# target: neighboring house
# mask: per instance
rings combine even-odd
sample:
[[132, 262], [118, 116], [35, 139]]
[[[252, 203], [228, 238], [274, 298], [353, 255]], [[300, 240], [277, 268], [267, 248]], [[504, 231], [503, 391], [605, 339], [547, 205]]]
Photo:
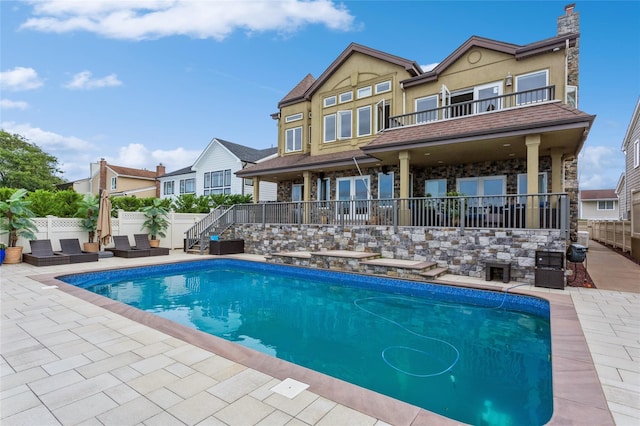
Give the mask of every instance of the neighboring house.
[[625, 156], [625, 172], [620, 185], [619, 199], [620, 203], [620, 212], [622, 220], [630, 220], [631, 204], [631, 194], [635, 191], [640, 191], [640, 97], [639, 97], [622, 144], [621, 148]]
[[600, 190], [582, 190], [580, 193], [580, 219], [601, 220], [618, 220], [619, 218], [618, 197], [614, 189], [602, 189]]
[[90, 176], [88, 185], [83, 184], [82, 188], [86, 188], [92, 194], [98, 195], [101, 190], [106, 190], [112, 196], [133, 196], [138, 198], [159, 197], [160, 193], [157, 177], [165, 174], [165, 167], [161, 164], [157, 165], [155, 171], [125, 167], [108, 164], [103, 157], [98, 163], [91, 163], [90, 168]]
[[[432, 70], [425, 73], [416, 62], [354, 43], [348, 46], [318, 78], [308, 75], [278, 103], [279, 111], [271, 116], [278, 121], [278, 156], [236, 172], [239, 177], [278, 183], [278, 201], [308, 201], [355, 200], [441, 196], [454, 191], [470, 196], [504, 196], [499, 207], [506, 209], [506, 202], [527, 199], [514, 194], [568, 193], [571, 236], [576, 237], [578, 213], [578, 157], [596, 116], [578, 110], [579, 16], [570, 4], [558, 19], [557, 36], [522, 46], [473, 36], [455, 50]], [[400, 205], [400, 224], [412, 225], [409, 202]], [[262, 196], [254, 195], [254, 202], [262, 201]]]
[[252, 164], [256, 164], [275, 155], [278, 148], [272, 148], [259, 150], [230, 142], [214, 137], [192, 166], [162, 175], [159, 179], [162, 198], [175, 198], [182, 194], [206, 195], [213, 194], [246, 194], [254, 196], [258, 193], [261, 201], [271, 201], [276, 200], [277, 184], [265, 181], [259, 183], [259, 188], [255, 189], [253, 180], [236, 177], [235, 173]]

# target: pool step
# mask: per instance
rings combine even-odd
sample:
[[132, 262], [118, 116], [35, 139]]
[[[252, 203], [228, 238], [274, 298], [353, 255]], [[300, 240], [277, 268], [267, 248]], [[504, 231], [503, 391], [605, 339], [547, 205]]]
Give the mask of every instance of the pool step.
[[447, 267], [438, 267], [437, 262], [384, 258], [378, 253], [361, 252], [345, 250], [327, 250], [314, 252], [306, 251], [294, 251], [273, 253], [267, 258], [268, 262], [283, 264], [341, 271], [379, 275], [394, 278], [411, 279], [425, 281], [432, 280], [446, 273]]

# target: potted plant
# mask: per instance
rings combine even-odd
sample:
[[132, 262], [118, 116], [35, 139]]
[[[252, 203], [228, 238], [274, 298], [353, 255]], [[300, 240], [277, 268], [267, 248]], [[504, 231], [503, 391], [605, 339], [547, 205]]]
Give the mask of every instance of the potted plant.
[[5, 250], [5, 257], [4, 262], [8, 264], [21, 262], [23, 247], [17, 245], [18, 238], [35, 239], [36, 227], [32, 220], [35, 215], [29, 208], [30, 202], [25, 199], [27, 193], [27, 189], [18, 189], [6, 201], [0, 201], [0, 212], [1, 216], [0, 225], [0, 232], [9, 234], [8, 246]]
[[91, 194], [87, 194], [84, 199], [77, 204], [77, 210], [76, 217], [81, 218], [81, 223], [80, 225], [83, 230], [88, 232], [88, 242], [83, 244], [84, 251], [91, 252], [99, 252], [99, 243], [94, 241], [96, 231], [99, 212], [99, 198]]
[[150, 247], [159, 247], [160, 242], [157, 236], [162, 237], [166, 237], [165, 231], [168, 229], [169, 223], [167, 219], [168, 214], [168, 210], [164, 205], [161, 199], [156, 198], [152, 200], [152, 204], [141, 208], [140, 211], [144, 213], [145, 219], [142, 225], [142, 230], [146, 229], [151, 236], [150, 243]]

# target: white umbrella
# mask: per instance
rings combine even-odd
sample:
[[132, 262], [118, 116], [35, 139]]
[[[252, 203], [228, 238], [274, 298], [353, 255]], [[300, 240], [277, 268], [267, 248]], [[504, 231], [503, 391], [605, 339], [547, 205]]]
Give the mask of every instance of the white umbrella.
[[102, 247], [110, 243], [110, 239], [112, 235], [111, 216], [111, 211], [112, 207], [108, 192], [102, 189], [100, 198], [98, 220], [96, 231], [98, 236], [98, 241], [101, 243]]

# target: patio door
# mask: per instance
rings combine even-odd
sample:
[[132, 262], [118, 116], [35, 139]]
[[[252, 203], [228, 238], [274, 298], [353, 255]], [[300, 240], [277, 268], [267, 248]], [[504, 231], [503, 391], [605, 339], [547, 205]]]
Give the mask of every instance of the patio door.
[[353, 177], [337, 178], [337, 197], [339, 204], [338, 214], [347, 217], [351, 220], [367, 220], [369, 213], [370, 176], [357, 176]]
[[475, 113], [487, 112], [501, 109], [500, 99], [491, 99], [502, 95], [502, 82], [496, 82], [485, 85], [474, 87], [474, 100], [481, 101], [476, 103], [475, 104]]

